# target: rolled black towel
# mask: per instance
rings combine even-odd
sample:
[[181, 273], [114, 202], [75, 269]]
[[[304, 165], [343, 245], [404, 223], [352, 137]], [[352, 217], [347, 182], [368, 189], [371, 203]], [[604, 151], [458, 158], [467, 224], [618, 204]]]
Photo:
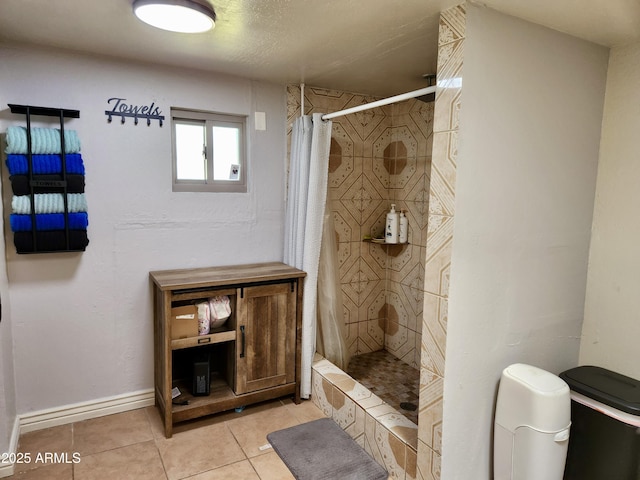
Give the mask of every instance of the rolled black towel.
[[[63, 251], [67, 250], [65, 231], [36, 231], [37, 252], [46, 252]], [[35, 251], [33, 240], [33, 232], [14, 232], [14, 242], [17, 253], [33, 253]], [[69, 232], [69, 250], [79, 250], [84, 251], [89, 242], [86, 230], [73, 230]]]
[[[43, 185], [34, 185], [34, 193], [62, 193], [65, 187], [56, 187], [54, 182], [59, 182], [63, 180], [62, 174], [52, 174], [50, 175], [33, 175], [33, 180], [37, 182], [44, 182]], [[10, 179], [14, 195], [30, 195], [30, 190], [29, 179], [28, 175], [11, 175]], [[85, 176], [78, 174], [66, 174], [67, 190], [68, 193], [84, 193], [85, 189]]]

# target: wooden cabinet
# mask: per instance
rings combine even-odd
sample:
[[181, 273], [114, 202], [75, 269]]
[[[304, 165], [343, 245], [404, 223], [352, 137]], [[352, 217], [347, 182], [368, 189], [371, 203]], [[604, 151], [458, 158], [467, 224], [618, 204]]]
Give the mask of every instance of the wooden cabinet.
[[[273, 263], [150, 272], [154, 293], [155, 400], [164, 422], [166, 436], [171, 437], [173, 424], [179, 422], [287, 395], [293, 395], [296, 403], [300, 403], [300, 339], [304, 272], [281, 263]], [[222, 295], [230, 297], [231, 315], [225, 324], [205, 335], [171, 339], [172, 308], [188, 305]], [[210, 394], [202, 396], [193, 396], [191, 387], [193, 358], [209, 358], [210, 370]], [[177, 387], [182, 394], [174, 399], [171, 392]]]

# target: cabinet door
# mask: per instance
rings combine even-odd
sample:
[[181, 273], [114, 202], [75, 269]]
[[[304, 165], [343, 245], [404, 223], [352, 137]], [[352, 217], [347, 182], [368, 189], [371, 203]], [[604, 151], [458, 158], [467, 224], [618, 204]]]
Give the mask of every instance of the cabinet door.
[[236, 352], [236, 378], [235, 393], [241, 394], [295, 382], [296, 314], [296, 282], [289, 282], [275, 284], [245, 287], [238, 290], [237, 319], [238, 330]]

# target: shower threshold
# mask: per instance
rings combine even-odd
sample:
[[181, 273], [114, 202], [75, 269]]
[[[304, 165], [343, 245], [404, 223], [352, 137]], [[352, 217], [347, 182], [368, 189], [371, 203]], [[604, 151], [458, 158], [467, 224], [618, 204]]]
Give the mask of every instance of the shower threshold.
[[[407, 450], [407, 454], [413, 458], [417, 451], [418, 426], [394, 407], [356, 380], [320, 355], [316, 353], [312, 367], [312, 392], [311, 399], [326, 415], [333, 418], [336, 423], [361, 445], [374, 445], [382, 438], [389, 438], [388, 442], [404, 444]], [[385, 430], [389, 434], [368, 438], [374, 432], [382, 434]], [[372, 430], [364, 426], [373, 424], [378, 425]], [[392, 442], [391, 437], [397, 439]]]
[[380, 350], [352, 357], [346, 372], [357, 381], [362, 384], [388, 404], [392, 406], [414, 423], [418, 423], [419, 386], [420, 376], [419, 370], [411, 366], [384, 350]]

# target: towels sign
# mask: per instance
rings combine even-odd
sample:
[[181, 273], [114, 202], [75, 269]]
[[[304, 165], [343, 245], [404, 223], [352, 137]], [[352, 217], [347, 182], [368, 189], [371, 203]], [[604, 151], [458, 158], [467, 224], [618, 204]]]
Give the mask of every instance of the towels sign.
[[104, 114], [108, 116], [108, 122], [112, 122], [112, 116], [121, 116], [121, 123], [125, 124], [125, 117], [130, 117], [134, 118], [134, 122], [137, 126], [139, 118], [146, 118], [148, 127], [151, 123], [151, 119], [159, 121], [159, 126], [162, 126], [165, 117], [161, 115], [162, 111], [153, 102], [149, 105], [136, 105], [128, 103], [126, 98], [112, 97], [107, 100], [107, 102], [112, 109], [110, 110], [106, 110]]

